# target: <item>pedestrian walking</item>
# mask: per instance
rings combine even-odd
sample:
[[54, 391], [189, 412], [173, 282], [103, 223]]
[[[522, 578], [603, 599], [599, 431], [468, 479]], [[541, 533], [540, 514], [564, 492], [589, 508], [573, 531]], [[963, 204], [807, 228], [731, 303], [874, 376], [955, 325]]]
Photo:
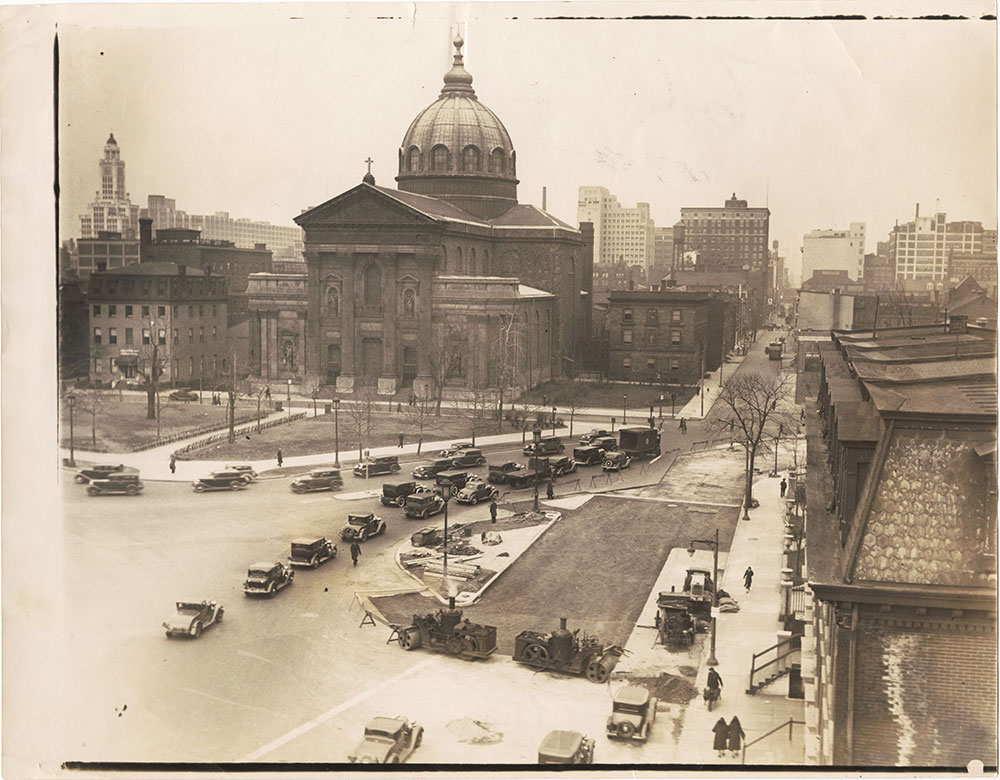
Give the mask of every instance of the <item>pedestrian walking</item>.
[[279, 468], [282, 467], [283, 461], [283, 456], [280, 447], [277, 451], [276, 456], [277, 464]]
[[723, 686], [723, 681], [720, 674], [712, 667], [709, 671], [707, 679], [707, 687], [714, 690], [721, 689]]
[[785, 478], [782, 478], [780, 485], [780, 498], [784, 498], [787, 488], [787, 482]]
[[350, 546], [350, 554], [352, 559], [353, 565], [356, 567], [358, 559], [361, 553], [361, 549], [357, 541], [353, 541]]
[[401, 433], [398, 436], [398, 447], [403, 449], [404, 445], [404, 435], [405, 434]]
[[397, 405], [397, 414], [402, 413], [401, 402], [398, 402]]
[[751, 586], [754, 573], [751, 567], [752, 566], [748, 566], [743, 576], [746, 591], [749, 592]]
[[728, 734], [728, 746], [733, 757], [737, 757], [742, 746], [742, 740], [746, 737], [738, 717], [734, 715], [727, 728]]
[[174, 474], [176, 470], [176, 459], [175, 455], [171, 454], [169, 463], [169, 467], [172, 474]]
[[726, 749], [728, 745], [729, 733], [729, 727], [724, 718], [720, 717], [714, 726], [712, 730], [714, 734], [713, 744], [713, 748], [717, 751], [720, 758], [724, 757]]
[[554, 482], [551, 478], [548, 482], [546, 490], [546, 497], [550, 500], [554, 498], [554, 489], [553, 482]]
[[495, 499], [492, 499], [490, 503], [490, 510], [491, 524], [495, 524], [497, 520], [497, 509], [498, 505]]
[[267, 400], [271, 400], [271, 394], [270, 387], [266, 385], [265, 392], [265, 397]]

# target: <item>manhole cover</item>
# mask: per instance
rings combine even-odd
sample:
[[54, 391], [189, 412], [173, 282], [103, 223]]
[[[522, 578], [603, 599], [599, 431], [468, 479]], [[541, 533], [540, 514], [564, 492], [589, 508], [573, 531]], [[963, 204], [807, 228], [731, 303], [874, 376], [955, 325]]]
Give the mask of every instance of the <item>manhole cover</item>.
[[491, 724], [467, 718], [450, 721], [446, 727], [460, 742], [481, 745], [495, 744], [501, 742], [503, 738], [503, 734], [494, 730]]

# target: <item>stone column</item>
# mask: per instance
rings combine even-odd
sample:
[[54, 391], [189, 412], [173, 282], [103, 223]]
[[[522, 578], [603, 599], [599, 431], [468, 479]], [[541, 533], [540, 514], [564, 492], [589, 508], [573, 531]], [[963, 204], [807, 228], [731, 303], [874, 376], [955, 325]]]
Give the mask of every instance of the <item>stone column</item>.
[[397, 257], [393, 253], [381, 252], [379, 256], [383, 277], [383, 318], [382, 325], [383, 359], [382, 375], [378, 378], [378, 394], [383, 395], [394, 395], [397, 389], [399, 376], [397, 346], [397, 311], [400, 294], [397, 281], [398, 273]]
[[341, 372], [337, 379], [337, 393], [353, 393], [356, 372], [355, 365], [355, 350], [358, 340], [357, 326], [355, 317], [356, 297], [356, 290], [359, 286], [356, 282], [357, 255], [337, 254], [338, 262], [333, 264], [340, 272], [343, 279], [343, 286], [341, 300]]
[[307, 285], [306, 312], [296, 312], [299, 319], [299, 353], [301, 357], [296, 367], [298, 376], [304, 378], [310, 372], [315, 372], [320, 364], [319, 352], [322, 342], [320, 330], [321, 325], [319, 315], [322, 292], [319, 281], [323, 267], [326, 261], [326, 256], [320, 253], [308, 252], [307, 257]]
[[418, 319], [417, 374], [413, 384], [414, 393], [419, 396], [430, 396], [433, 390], [433, 383], [427, 358], [427, 354], [432, 344], [432, 313], [433, 267], [442, 250], [438, 249], [434, 252], [417, 256], [419, 269], [418, 274], [419, 285], [417, 315]]

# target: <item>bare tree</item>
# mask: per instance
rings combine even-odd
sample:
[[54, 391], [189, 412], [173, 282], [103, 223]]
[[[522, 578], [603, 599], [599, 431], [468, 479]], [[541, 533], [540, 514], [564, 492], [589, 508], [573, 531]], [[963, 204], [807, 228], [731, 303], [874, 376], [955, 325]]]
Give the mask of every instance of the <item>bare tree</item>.
[[256, 398], [257, 410], [257, 432], [259, 433], [261, 429], [261, 415], [262, 401], [267, 391], [267, 385], [261, 381], [252, 385], [248, 385], [250, 394]]
[[569, 436], [572, 440], [573, 434], [573, 422], [575, 414], [579, 407], [584, 395], [583, 387], [579, 383], [573, 382], [569, 382], [563, 386], [556, 396], [556, 402], [561, 405], [567, 408], [570, 414]]
[[488, 414], [494, 407], [495, 390], [475, 384], [464, 390], [455, 397], [453, 405], [456, 414], [467, 419], [470, 425], [472, 437], [472, 442], [474, 445], [476, 432], [484, 423]]
[[537, 416], [542, 407], [542, 405], [532, 399], [530, 391], [525, 391], [519, 400], [511, 404], [512, 416], [512, 423], [522, 431], [522, 446], [526, 441], [526, 431], [534, 425], [533, 417], [537, 420]]
[[239, 395], [250, 395], [250, 386], [247, 380], [247, 375], [245, 371], [238, 370], [236, 354], [232, 351], [229, 355], [229, 368], [227, 373], [216, 385], [217, 389], [227, 393], [228, 442], [232, 444], [235, 440], [235, 411], [236, 401]]
[[403, 414], [408, 423], [417, 430], [418, 440], [417, 454], [421, 453], [424, 432], [429, 426], [434, 415], [435, 403], [433, 395], [425, 393], [423, 394], [414, 394], [413, 403], [403, 407]]
[[82, 410], [91, 416], [92, 445], [96, 448], [96, 422], [97, 416], [103, 412], [107, 407], [109, 400], [107, 396], [99, 389], [89, 389], [76, 392], [76, 405]]
[[713, 419], [712, 427], [729, 433], [733, 441], [739, 443], [745, 450], [746, 475], [744, 507], [748, 509], [752, 506], [752, 487], [755, 458], [767, 438], [773, 438], [780, 425], [788, 422], [788, 414], [777, 407], [787, 399], [789, 391], [789, 375], [785, 373], [738, 372], [725, 382], [720, 391], [717, 403], [721, 403], [725, 414]]
[[441, 407], [444, 389], [450, 379], [461, 375], [466, 352], [465, 345], [455, 330], [446, 327], [442, 324], [432, 330], [431, 343], [427, 345], [427, 365], [434, 385], [435, 399], [435, 416], [440, 416]]
[[519, 335], [516, 318], [508, 315], [501, 315], [496, 342], [496, 350], [493, 356], [495, 371], [494, 381], [497, 391], [497, 433], [502, 431], [504, 399], [516, 384], [516, 371], [522, 352], [522, 345]]
[[[137, 374], [144, 380], [147, 394], [147, 410], [146, 419], [151, 420], [157, 419], [159, 394], [163, 375], [166, 371], [169, 357], [166, 347], [166, 330], [157, 328], [155, 323], [150, 323], [149, 336], [150, 343], [142, 347], [138, 363]], [[160, 329], [164, 334], [162, 342], [159, 335]]]
[[318, 417], [317, 404], [317, 400], [325, 383], [316, 377], [306, 383], [303, 388], [305, 392], [313, 401], [314, 413], [314, 417]]
[[342, 410], [346, 413], [349, 424], [349, 429], [357, 436], [360, 460], [364, 458], [364, 451], [370, 438], [372, 430], [371, 413], [377, 396], [376, 389], [373, 385], [366, 383], [359, 378], [355, 385], [355, 390], [352, 399], [341, 406]]

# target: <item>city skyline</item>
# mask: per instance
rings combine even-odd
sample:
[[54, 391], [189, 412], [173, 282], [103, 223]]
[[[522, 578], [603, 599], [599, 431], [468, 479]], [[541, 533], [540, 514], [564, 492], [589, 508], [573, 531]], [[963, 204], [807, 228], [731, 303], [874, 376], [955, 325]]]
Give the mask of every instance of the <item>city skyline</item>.
[[[771, 233], [797, 276], [803, 234], [862, 220], [869, 225], [866, 252], [921, 203], [921, 211], [996, 226], [995, 46], [989, 22], [630, 21], [542, 21], [562, 6], [531, 5], [533, 18], [512, 15], [507, 7], [428, 5], [414, 18], [408, 6], [353, 7], [345, 16], [343, 6], [174, 8], [168, 23], [148, 7], [122, 6], [95, 16], [74, 8], [60, 9], [61, 107], [61, 239], [76, 236], [79, 217], [95, 191], [101, 143], [113, 131], [128, 165], [130, 194], [141, 205], [151, 193], [173, 198], [191, 214], [221, 211], [280, 225], [359, 182], [369, 155], [378, 184], [395, 187], [396, 151], [409, 120], [422, 102], [433, 99], [450, 57], [450, 38], [459, 22], [466, 41], [466, 62], [481, 100], [505, 119], [519, 157], [519, 200], [541, 206], [544, 185], [550, 213], [574, 223], [579, 186], [604, 185], [624, 203], [649, 202], [657, 227], [677, 223], [682, 206], [720, 206], [731, 194], [772, 210]], [[912, 67], [913, 51], [944, 51], [932, 68]], [[973, 17], [985, 4], [959, 3], [948, 6]], [[629, 9], [666, 12], [670, 5], [629, 5]], [[802, 139], [824, 139], [822, 148]]]

